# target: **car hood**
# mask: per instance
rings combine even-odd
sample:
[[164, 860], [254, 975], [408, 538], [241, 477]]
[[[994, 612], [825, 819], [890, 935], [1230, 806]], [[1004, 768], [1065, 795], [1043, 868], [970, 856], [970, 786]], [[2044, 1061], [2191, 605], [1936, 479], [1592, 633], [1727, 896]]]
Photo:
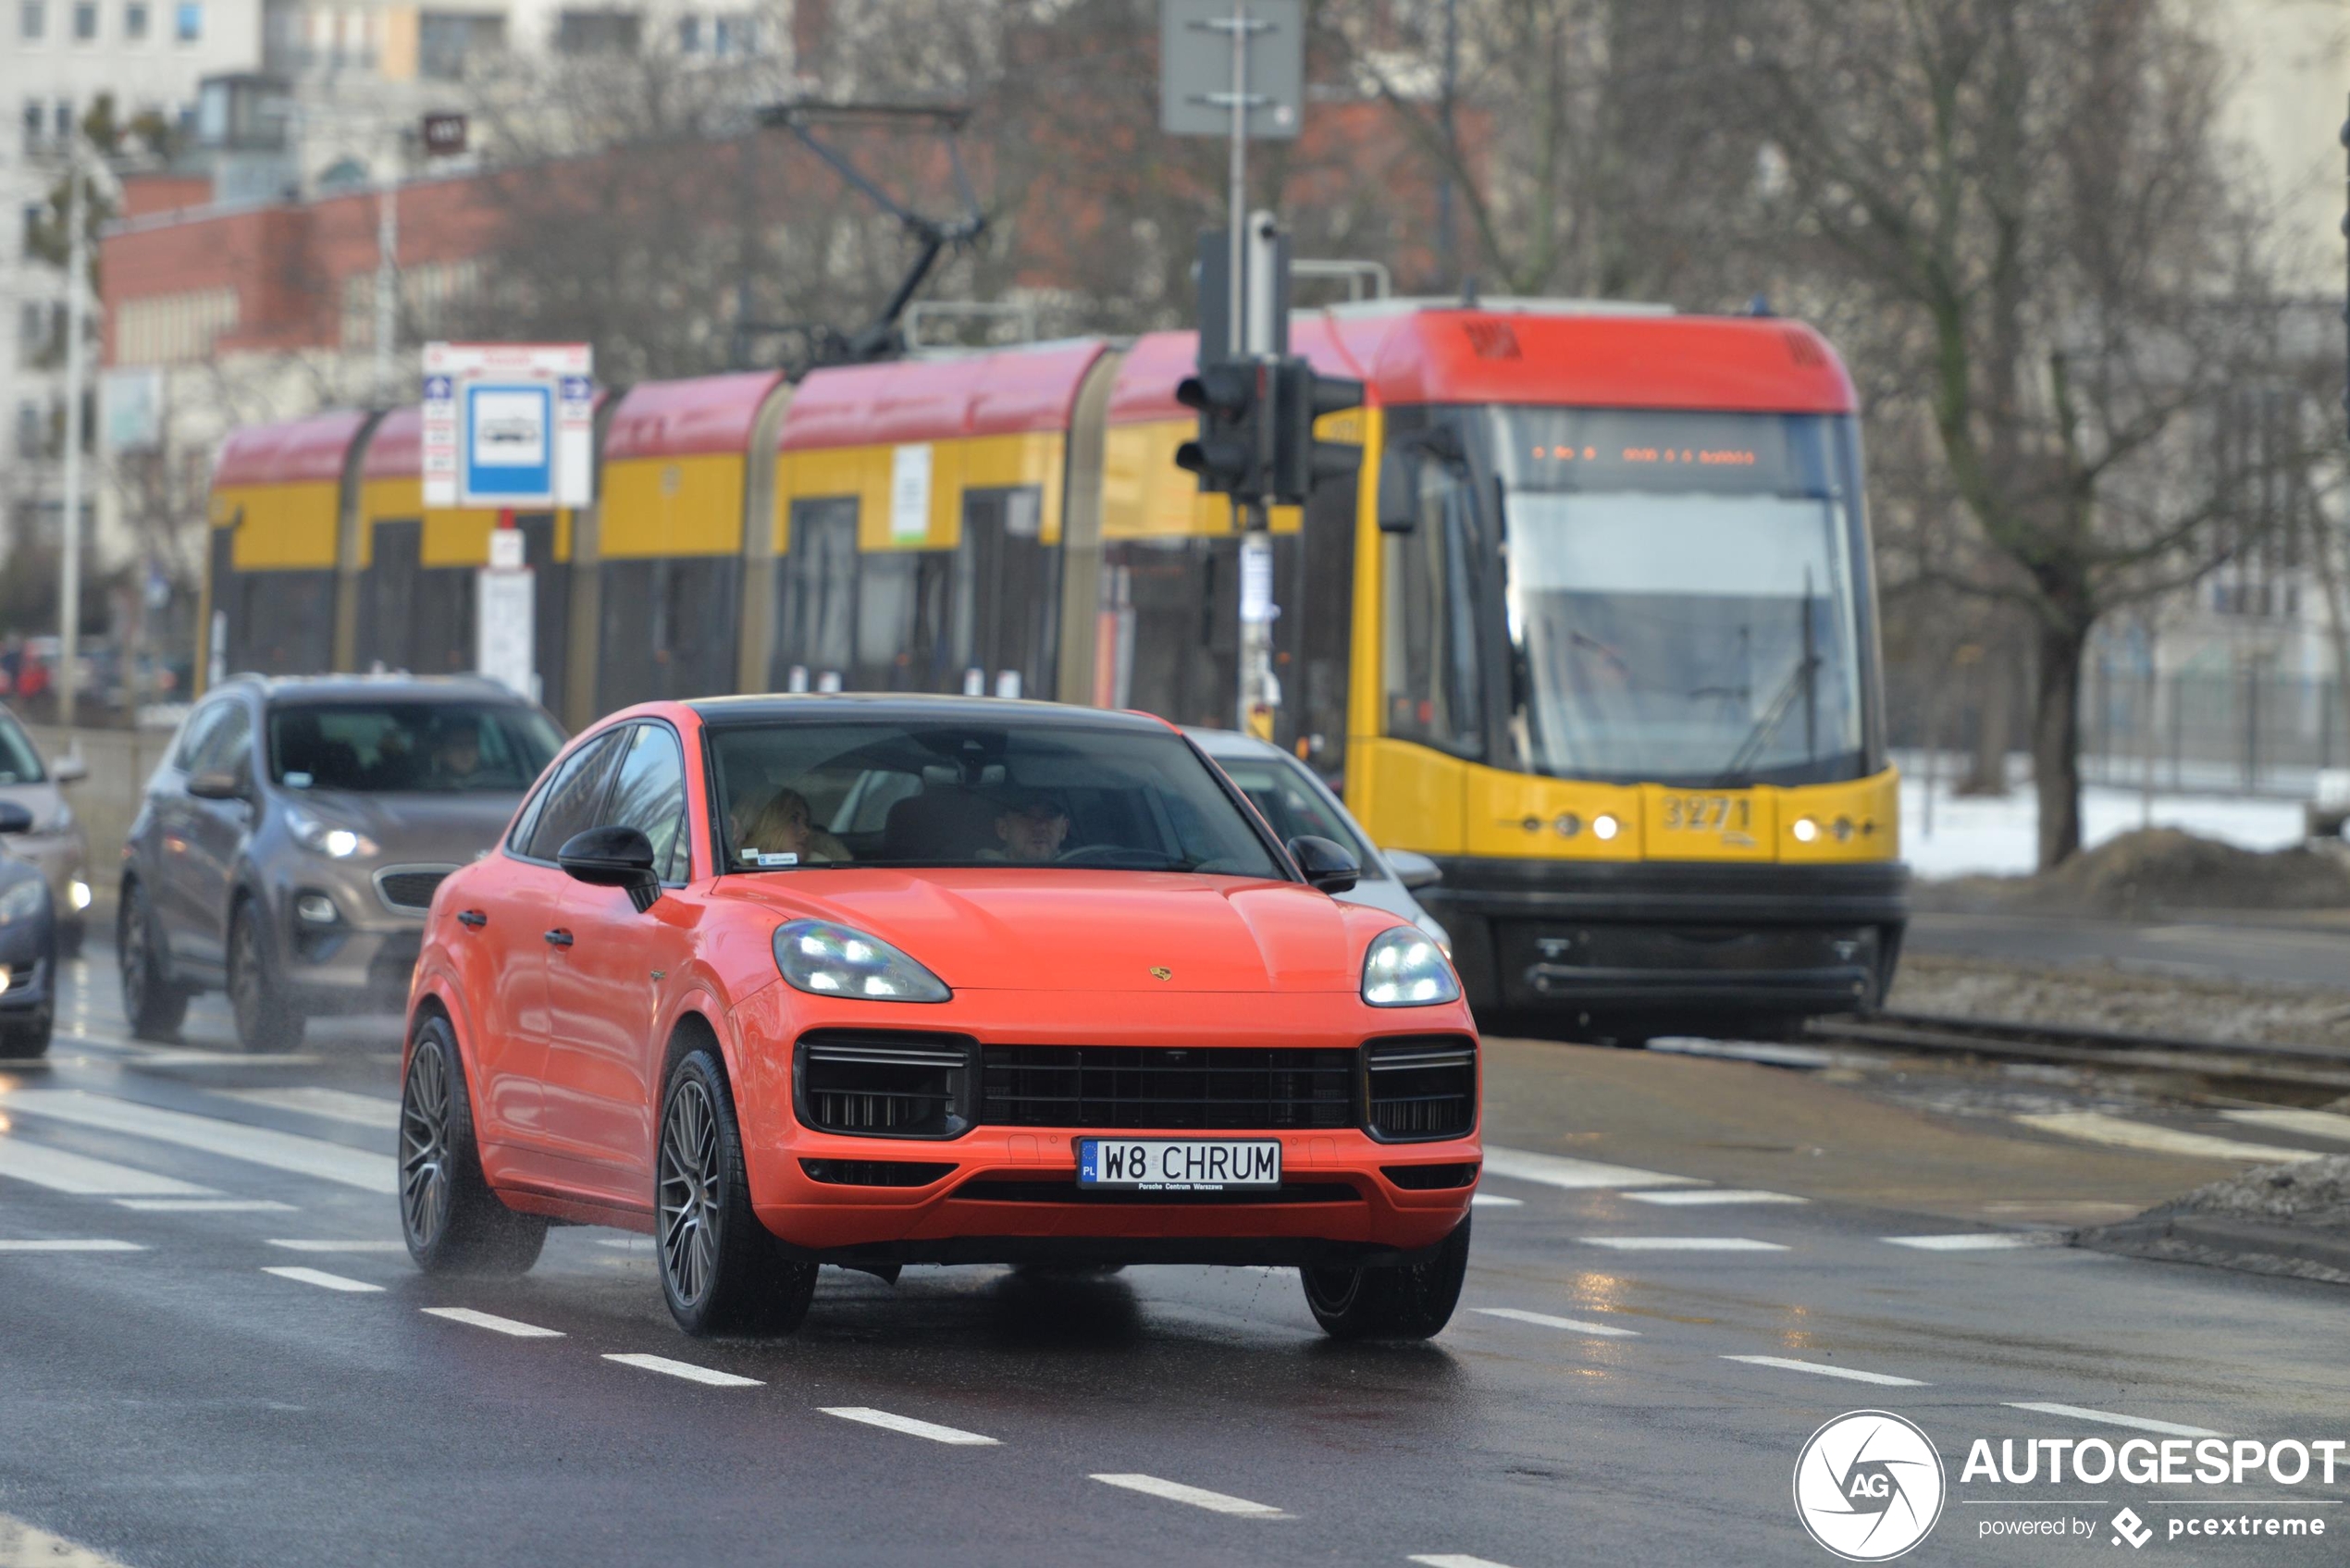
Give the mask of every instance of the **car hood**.
[[882, 938], [911, 956], [955, 990], [1037, 990], [1131, 993], [1358, 991], [1362, 948], [1375, 931], [1394, 923], [1393, 917], [1343, 905], [1302, 884], [1225, 877], [1082, 870], [944, 869], [919, 871], [814, 868], [724, 878], [719, 895], [758, 904], [784, 920], [812, 918], [837, 921]]
[[304, 810], [333, 826], [348, 827], [364, 834], [379, 846], [378, 864], [423, 863], [466, 864], [494, 846], [522, 798], [518, 791], [382, 793], [307, 790], [287, 794], [287, 806]]

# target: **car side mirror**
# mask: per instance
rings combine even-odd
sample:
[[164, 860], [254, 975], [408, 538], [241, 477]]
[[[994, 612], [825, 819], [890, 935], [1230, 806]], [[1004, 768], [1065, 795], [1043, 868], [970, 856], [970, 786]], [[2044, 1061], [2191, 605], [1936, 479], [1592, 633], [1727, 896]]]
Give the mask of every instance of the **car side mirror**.
[[1409, 534], [1416, 529], [1418, 519], [1417, 478], [1414, 463], [1403, 452], [1391, 447], [1382, 451], [1379, 471], [1377, 504], [1379, 528], [1385, 534]]
[[23, 805], [11, 801], [0, 801], [0, 834], [30, 833], [35, 824], [32, 813]]
[[186, 789], [190, 796], [201, 799], [225, 801], [243, 798], [247, 791], [236, 773], [227, 770], [209, 770], [192, 774], [187, 779]]
[[1416, 890], [1434, 885], [1442, 880], [1442, 872], [1437, 863], [1426, 855], [1407, 850], [1385, 850], [1384, 854], [1398, 880], [1406, 890]]
[[640, 829], [622, 826], [605, 826], [587, 830], [567, 840], [558, 851], [557, 863], [570, 877], [590, 885], [620, 888], [627, 892], [636, 909], [642, 914], [661, 897], [661, 881], [654, 868], [654, 852], [648, 837]]
[[89, 775], [87, 762], [77, 753], [71, 753], [52, 762], [50, 773], [52, 781], [61, 785], [80, 783]]
[[1332, 840], [1316, 835], [1301, 835], [1291, 839], [1286, 846], [1308, 883], [1319, 890], [1333, 895], [1352, 890], [1356, 884], [1360, 871], [1356, 860], [1345, 848]]

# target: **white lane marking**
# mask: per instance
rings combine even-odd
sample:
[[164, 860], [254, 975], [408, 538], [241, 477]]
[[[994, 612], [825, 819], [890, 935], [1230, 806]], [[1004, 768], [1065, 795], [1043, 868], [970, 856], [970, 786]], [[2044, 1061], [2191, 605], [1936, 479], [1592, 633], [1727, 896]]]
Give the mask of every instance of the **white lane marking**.
[[1470, 1309], [1480, 1315], [1588, 1335], [1604, 1337], [1640, 1337], [1638, 1330], [1557, 1316], [1539, 1312], [1514, 1308], [1481, 1308]]
[[1763, 1355], [1724, 1355], [1722, 1359], [1738, 1363], [1807, 1373], [1847, 1380], [1883, 1386], [1902, 1387], [1921, 1387], [1931, 1386], [1916, 1379], [1800, 1360]]
[[261, 1272], [279, 1278], [333, 1290], [354, 1293], [380, 1293], [384, 1287], [311, 1268], [299, 1266], [266, 1266]]
[[1474, 1555], [1453, 1553], [1412, 1554], [1406, 1560], [1426, 1568], [1508, 1568], [1503, 1564]]
[[2350, 1116], [2320, 1110], [2265, 1108], [2223, 1110], [2220, 1114], [2226, 1119], [2269, 1130], [2340, 1142], [2350, 1142]]
[[761, 1381], [657, 1355], [639, 1353], [606, 1353], [602, 1359], [710, 1386], [731, 1388], [762, 1386]]
[[155, 1140], [387, 1195], [397, 1191], [396, 1161], [389, 1154], [372, 1154], [333, 1142], [150, 1105], [80, 1090], [19, 1090], [0, 1098], [0, 1108]]
[[226, 1097], [250, 1104], [306, 1114], [385, 1130], [395, 1130], [399, 1123], [399, 1103], [394, 1099], [330, 1088], [307, 1086], [273, 1089], [215, 1091]]
[[1970, 1232], [1933, 1235], [1894, 1236], [1881, 1238], [1887, 1243], [1926, 1251], [1946, 1252], [1993, 1251], [2035, 1248], [2055, 1244], [2060, 1239], [2055, 1232]]
[[2006, 1401], [2011, 1408], [2185, 1438], [2226, 1438], [2228, 1434], [2191, 1426], [2054, 1402]]
[[143, 1245], [122, 1241], [103, 1239], [0, 1239], [0, 1252], [14, 1253], [123, 1253], [147, 1250]]
[[1487, 1145], [1483, 1152], [1484, 1174], [1570, 1190], [1611, 1189], [1704, 1184], [1693, 1179], [1599, 1162]]
[[1742, 1204], [1806, 1204], [1810, 1200], [1797, 1195], [1760, 1190], [1694, 1189], [1630, 1191], [1624, 1194], [1627, 1199], [1653, 1204], [1671, 1206], [1707, 1206]]
[[281, 1249], [303, 1253], [399, 1253], [407, 1251], [404, 1241], [378, 1240], [286, 1239], [269, 1239], [266, 1244]]
[[2148, 1152], [2215, 1160], [2257, 1163], [2298, 1162], [2323, 1157], [2316, 1151], [2280, 1145], [2252, 1143], [2118, 1117], [2096, 1112], [2070, 1111], [2019, 1115], [2014, 1118], [2022, 1124], [2084, 1141]]
[[210, 1198], [118, 1198], [114, 1201], [120, 1206], [133, 1210], [155, 1212], [297, 1212], [295, 1205], [268, 1200]]
[[1624, 1251], [1763, 1252], [1787, 1251], [1787, 1246], [1749, 1239], [1730, 1237], [1623, 1236], [1584, 1236], [1577, 1239], [1586, 1243]]
[[514, 1338], [534, 1339], [564, 1337], [563, 1332], [464, 1307], [428, 1307], [419, 1309], [427, 1315], [476, 1327]]
[[1089, 1477], [1098, 1482], [1225, 1514], [1263, 1518], [1290, 1517], [1281, 1510], [1272, 1506], [1146, 1475], [1145, 1474], [1094, 1474]]
[[27, 1142], [13, 1137], [0, 1137], [0, 1177], [9, 1177], [67, 1194], [96, 1196], [149, 1195], [197, 1196], [213, 1192], [212, 1189], [62, 1150]]
[[916, 1419], [869, 1407], [819, 1407], [823, 1414], [844, 1419], [946, 1444], [968, 1446], [996, 1446], [999, 1440], [991, 1437]]
[[639, 1235], [627, 1236], [598, 1239], [596, 1244], [606, 1248], [626, 1251], [650, 1251], [651, 1238]]
[[118, 1560], [36, 1528], [23, 1521], [0, 1514], [0, 1568], [123, 1568]]
[[1472, 1195], [1472, 1207], [1507, 1207], [1523, 1206], [1525, 1200], [1480, 1191]]

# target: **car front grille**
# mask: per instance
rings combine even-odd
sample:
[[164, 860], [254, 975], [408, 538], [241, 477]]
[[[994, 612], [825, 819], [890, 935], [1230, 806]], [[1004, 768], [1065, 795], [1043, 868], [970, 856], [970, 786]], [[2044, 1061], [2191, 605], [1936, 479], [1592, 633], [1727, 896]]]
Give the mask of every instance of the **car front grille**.
[[1376, 1137], [1394, 1142], [1435, 1140], [1466, 1135], [1475, 1124], [1477, 1095], [1477, 1054], [1473, 1043], [1466, 1037], [1438, 1035], [1385, 1040], [1370, 1043], [1364, 1050], [1369, 1128]]
[[1342, 1129], [1356, 1125], [1354, 1080], [1357, 1053], [1350, 1049], [1258, 1047], [990, 1046], [983, 1050], [978, 1122], [984, 1125], [1068, 1128], [1220, 1130]]
[[438, 886], [458, 868], [451, 865], [412, 866], [385, 867], [376, 872], [374, 880], [380, 898], [388, 907], [401, 913], [422, 913], [427, 910]]
[[976, 1043], [968, 1036], [877, 1031], [822, 1030], [801, 1036], [795, 1057], [796, 1098], [802, 1124], [822, 1131], [881, 1137], [950, 1138], [968, 1129], [969, 1080]]

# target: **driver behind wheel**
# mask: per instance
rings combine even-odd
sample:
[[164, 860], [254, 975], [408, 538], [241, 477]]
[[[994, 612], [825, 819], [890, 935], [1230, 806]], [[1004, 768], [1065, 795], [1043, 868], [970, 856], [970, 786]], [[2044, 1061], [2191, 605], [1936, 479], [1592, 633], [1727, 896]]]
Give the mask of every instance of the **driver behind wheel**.
[[1002, 848], [982, 850], [982, 858], [1017, 863], [1040, 863], [1056, 860], [1070, 828], [1067, 809], [1050, 796], [1039, 791], [1024, 791], [1006, 796], [995, 824]]

